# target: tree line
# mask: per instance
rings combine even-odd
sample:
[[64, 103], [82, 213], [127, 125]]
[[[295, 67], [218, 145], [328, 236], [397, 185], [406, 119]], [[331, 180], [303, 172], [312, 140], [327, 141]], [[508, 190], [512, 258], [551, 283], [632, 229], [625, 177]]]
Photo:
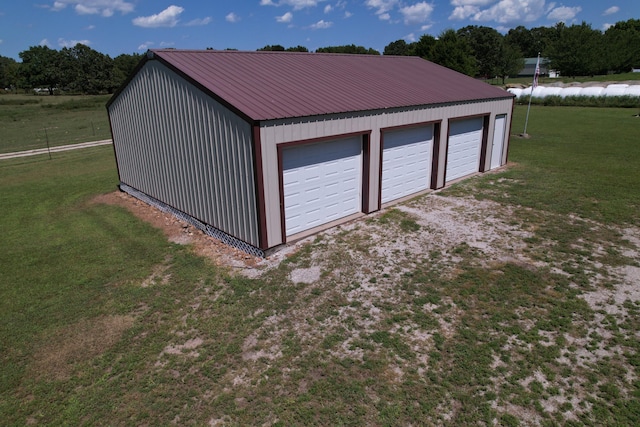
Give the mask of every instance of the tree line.
[[[549, 61], [548, 66], [560, 71], [564, 76], [583, 76], [627, 72], [635, 67], [640, 69], [640, 19], [631, 19], [614, 24], [603, 32], [584, 22], [567, 26], [563, 22], [551, 27], [539, 27], [528, 29], [523, 26], [513, 28], [503, 35], [493, 28], [482, 26], [467, 26], [456, 31], [451, 29], [443, 31], [438, 37], [424, 34], [417, 41], [409, 43], [401, 39], [388, 44], [381, 54], [418, 56], [468, 75], [487, 78], [500, 77], [504, 82], [507, 77], [516, 75], [523, 67], [525, 57], [536, 57], [539, 53]], [[45, 88], [49, 94], [54, 94], [56, 90], [88, 94], [111, 93], [120, 86], [133, 71], [142, 58], [141, 54], [123, 54], [113, 58], [82, 44], [57, 50], [44, 46], [33, 46], [19, 54], [21, 62], [0, 55], [0, 88], [22, 89]], [[314, 52], [380, 55], [375, 49], [352, 45], [321, 47]], [[258, 51], [271, 51], [310, 52], [305, 46], [286, 47], [279, 45], [266, 45]]]
[[18, 62], [10, 58], [0, 56], [0, 88], [21, 89], [46, 89], [52, 96], [58, 89], [67, 92], [89, 94], [112, 93], [123, 83], [142, 58], [142, 54], [123, 54], [113, 58], [82, 44], [77, 44], [73, 47], [57, 50], [44, 46], [33, 46], [19, 54], [22, 61]]
[[471, 76], [482, 77], [500, 77], [515, 76], [522, 68], [522, 58], [534, 58], [539, 54], [548, 60], [548, 66], [559, 71], [567, 77], [588, 76], [628, 72], [635, 67], [640, 69], [640, 19], [631, 19], [617, 23], [603, 32], [584, 22], [568, 26], [563, 23], [559, 23], [552, 27], [539, 27], [528, 29], [523, 26], [519, 26], [510, 30], [504, 36], [492, 28], [480, 26], [467, 26], [456, 31], [447, 30], [440, 34], [438, 38], [425, 34], [417, 42], [407, 43], [401, 39], [386, 45], [384, 55], [416, 55]]

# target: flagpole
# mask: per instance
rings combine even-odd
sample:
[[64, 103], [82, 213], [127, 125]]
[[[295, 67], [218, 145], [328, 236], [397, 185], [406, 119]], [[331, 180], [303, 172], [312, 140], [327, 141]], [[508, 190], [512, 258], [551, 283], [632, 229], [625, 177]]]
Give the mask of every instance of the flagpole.
[[523, 134], [523, 136], [527, 136], [527, 128], [530, 110], [532, 97], [533, 97], [533, 90], [536, 88], [538, 80], [539, 71], [540, 53], [538, 53], [536, 67], [534, 73], [533, 81], [532, 83], [530, 96], [528, 106], [525, 123]]

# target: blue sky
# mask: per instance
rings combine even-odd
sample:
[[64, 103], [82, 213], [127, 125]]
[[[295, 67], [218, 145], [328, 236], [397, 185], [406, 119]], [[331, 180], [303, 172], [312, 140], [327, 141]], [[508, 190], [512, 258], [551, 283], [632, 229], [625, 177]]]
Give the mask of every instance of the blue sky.
[[480, 25], [492, 27], [503, 33], [521, 24], [526, 27], [551, 26], [560, 21], [570, 24], [585, 21], [601, 31], [616, 22], [640, 17], [640, 0], [584, 1], [510, 0], [234, 0], [6, 0], [0, 0], [0, 55], [19, 59], [18, 53], [36, 45], [46, 45], [55, 49], [82, 43], [113, 57], [123, 53], [142, 53], [151, 48], [219, 49], [232, 48], [243, 50], [254, 50], [269, 44], [279, 44], [286, 47], [301, 45], [313, 50], [323, 46], [355, 44], [382, 51], [387, 44], [398, 39], [413, 41], [426, 33], [436, 36], [446, 28], [458, 29], [467, 25]]

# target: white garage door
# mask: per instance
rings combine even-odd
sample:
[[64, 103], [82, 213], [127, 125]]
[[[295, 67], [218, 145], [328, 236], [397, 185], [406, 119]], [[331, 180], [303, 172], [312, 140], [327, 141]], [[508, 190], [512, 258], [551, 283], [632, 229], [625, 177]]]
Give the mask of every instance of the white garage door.
[[492, 147], [491, 162], [490, 168], [493, 169], [501, 166], [502, 160], [505, 133], [506, 129], [506, 115], [497, 115], [495, 121], [494, 130], [494, 134]]
[[446, 180], [447, 182], [479, 171], [480, 150], [481, 150], [483, 131], [483, 117], [454, 121], [450, 122], [446, 172]]
[[306, 230], [361, 211], [362, 165], [362, 138], [358, 137], [318, 143], [308, 144], [282, 149], [285, 223], [287, 236]]
[[433, 139], [433, 126], [426, 126], [385, 132], [383, 136], [382, 187], [382, 193], [381, 197], [382, 203], [388, 202], [429, 188], [431, 170]]

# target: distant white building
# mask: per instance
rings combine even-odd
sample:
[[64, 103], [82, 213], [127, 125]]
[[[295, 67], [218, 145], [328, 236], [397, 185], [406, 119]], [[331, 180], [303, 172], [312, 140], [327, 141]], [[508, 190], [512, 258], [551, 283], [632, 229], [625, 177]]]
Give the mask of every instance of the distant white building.
[[[550, 60], [547, 58], [540, 58], [540, 76], [546, 76], [552, 78], [556, 78], [560, 77], [560, 72], [557, 70], [549, 68]], [[534, 75], [537, 61], [537, 56], [532, 58], [525, 58], [525, 65], [523, 69], [518, 73], [517, 77], [526, 77]]]

